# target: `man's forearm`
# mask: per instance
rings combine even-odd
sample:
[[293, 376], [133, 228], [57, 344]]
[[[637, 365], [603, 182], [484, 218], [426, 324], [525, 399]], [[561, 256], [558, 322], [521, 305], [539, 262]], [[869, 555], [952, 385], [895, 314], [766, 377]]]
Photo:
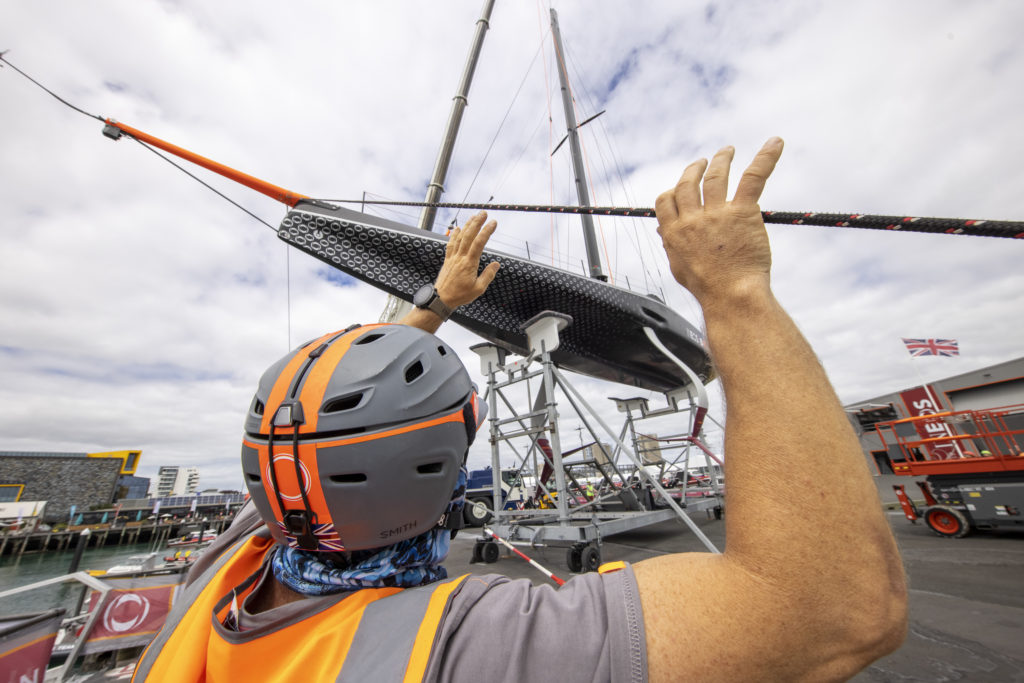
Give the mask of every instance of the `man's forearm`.
[[688, 165], [675, 187], [659, 195], [655, 207], [673, 277], [697, 297], [703, 309], [710, 346], [726, 395], [727, 548], [721, 556], [693, 553], [647, 559], [634, 567], [644, 610], [651, 681], [679, 680], [678, 648], [713, 653], [717, 667], [693, 674], [720, 681], [751, 680], [819, 681], [844, 679], [900, 644], [905, 627], [905, 583], [898, 555], [855, 436], [814, 352], [770, 291], [771, 250], [757, 201], [781, 154], [783, 140], [770, 138], [741, 176], [732, 201], [727, 201], [728, 177], [735, 150], [724, 146], [709, 162], [703, 158]]
[[765, 285], [726, 300], [706, 303], [705, 318], [711, 348], [727, 400], [726, 463], [728, 488], [727, 555], [755, 574], [809, 600], [820, 600], [827, 609], [842, 611], [845, 599], [875, 601], [879, 610], [902, 610], [905, 588], [901, 562], [858, 442], [820, 363], [802, 334]]

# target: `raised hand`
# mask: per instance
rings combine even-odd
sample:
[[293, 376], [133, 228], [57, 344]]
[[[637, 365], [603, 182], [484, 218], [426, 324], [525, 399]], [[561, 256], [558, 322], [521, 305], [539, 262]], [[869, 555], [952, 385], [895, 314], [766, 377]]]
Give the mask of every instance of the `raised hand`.
[[734, 153], [733, 147], [725, 147], [716, 153], [709, 164], [705, 158], [688, 165], [677, 185], [659, 196], [655, 207], [659, 224], [658, 231], [669, 259], [671, 271], [676, 280], [694, 294], [703, 307], [727, 302], [756, 288], [768, 287], [771, 262], [770, 246], [758, 203], [762, 191], [782, 152], [784, 142], [775, 136], [766, 142], [742, 176], [732, 201], [727, 201], [728, 176]]
[[479, 262], [488, 240], [497, 227], [496, 221], [485, 222], [488, 214], [480, 212], [468, 220], [462, 228], [455, 228], [450, 234], [444, 262], [435, 283], [438, 294], [443, 302], [452, 309], [470, 303], [484, 293], [498, 272], [500, 265], [496, 261], [489, 264], [479, 272]]

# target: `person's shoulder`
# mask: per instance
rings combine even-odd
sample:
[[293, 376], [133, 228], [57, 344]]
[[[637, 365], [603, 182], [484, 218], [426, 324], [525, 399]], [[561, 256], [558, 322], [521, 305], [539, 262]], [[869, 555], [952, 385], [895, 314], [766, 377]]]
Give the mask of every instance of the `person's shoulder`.
[[620, 605], [629, 600], [637, 601], [636, 580], [630, 565], [625, 564], [605, 573], [587, 573], [574, 576], [560, 586], [544, 583], [536, 585], [528, 579], [512, 579], [500, 574], [468, 575], [453, 596], [452, 610], [453, 615], [471, 610], [511, 610], [524, 615], [536, 615], [546, 612], [573, 611], [586, 608], [580, 605]]
[[[548, 583], [535, 585], [529, 579], [514, 579], [494, 574], [466, 576], [450, 602], [437, 639], [438, 644], [431, 663], [432, 680], [464, 681], [480, 675], [480, 662], [487, 661], [508, 680], [544, 679], [554, 676], [563, 681], [643, 681], [646, 675], [646, 655], [643, 623], [632, 571], [627, 565], [624, 570], [606, 574], [587, 573], [575, 576], [558, 587]], [[502, 643], [499, 653], [494, 650], [494, 642]]]

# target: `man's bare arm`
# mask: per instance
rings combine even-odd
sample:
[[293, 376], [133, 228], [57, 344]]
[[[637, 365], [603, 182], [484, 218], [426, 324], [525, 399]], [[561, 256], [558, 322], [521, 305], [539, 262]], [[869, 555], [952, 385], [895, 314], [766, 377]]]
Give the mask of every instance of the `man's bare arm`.
[[[490, 263], [479, 272], [479, 261], [487, 242], [497, 225], [495, 221], [486, 222], [487, 214], [481, 211], [468, 220], [462, 228], [455, 228], [449, 236], [445, 259], [435, 284], [439, 297], [451, 310], [472, 302], [484, 292], [496, 276], [499, 266], [497, 262]], [[429, 310], [414, 308], [398, 322], [434, 333], [438, 330], [442, 322], [439, 316]]]
[[674, 277], [697, 297], [703, 309], [711, 351], [726, 393], [727, 547], [722, 555], [699, 553], [668, 555], [634, 565], [644, 610], [651, 681], [696, 680], [842, 680], [900, 645], [906, 629], [906, 588], [901, 562], [856, 437], [815, 354], [770, 290], [770, 248], [757, 201], [782, 151], [781, 139], [768, 141], [740, 180], [733, 202], [725, 201], [733, 148], [721, 149], [709, 164], [703, 160], [688, 166], [676, 187], [657, 198], [659, 228]]

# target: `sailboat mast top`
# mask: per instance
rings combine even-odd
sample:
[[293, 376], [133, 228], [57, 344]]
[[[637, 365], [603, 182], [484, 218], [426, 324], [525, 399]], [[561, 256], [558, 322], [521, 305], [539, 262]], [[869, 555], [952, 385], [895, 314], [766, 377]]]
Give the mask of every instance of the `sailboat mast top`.
[[[489, 27], [489, 21], [495, 0], [485, 0], [481, 15], [476, 24], [476, 31], [472, 45], [456, 95], [454, 96], [445, 134], [436, 162], [426, 196], [425, 203], [437, 203], [444, 190], [444, 184], [454, 148], [456, 138], [463, 112], [468, 103], [468, 94], [485, 35]], [[418, 228], [431, 231], [436, 214], [436, 207], [425, 207], [421, 214]]]
[[[571, 93], [569, 88], [565, 57], [558, 22], [556, 10], [551, 9], [551, 28], [556, 51], [556, 58], [560, 82], [564, 113], [573, 165], [576, 190], [580, 206], [591, 206], [586, 184], [586, 175], [579, 141], [578, 128], [575, 116]], [[595, 233], [593, 218], [587, 214], [581, 214], [590, 278], [607, 281], [607, 277], [603, 271]]]

